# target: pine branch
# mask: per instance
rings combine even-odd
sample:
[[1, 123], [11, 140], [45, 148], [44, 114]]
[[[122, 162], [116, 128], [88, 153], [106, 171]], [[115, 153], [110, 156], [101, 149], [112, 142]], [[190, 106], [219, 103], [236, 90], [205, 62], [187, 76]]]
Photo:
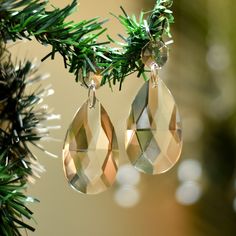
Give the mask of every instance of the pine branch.
[[12, 40], [14, 41], [25, 38], [30, 40], [34, 36], [42, 45], [51, 45], [52, 49], [50, 53], [43, 58], [43, 60], [49, 58], [54, 59], [56, 53], [59, 53], [62, 57], [66, 68], [69, 67], [69, 72], [75, 74], [77, 83], [79, 81], [83, 82], [85, 78], [89, 76], [90, 72], [99, 73], [103, 75], [102, 85], [113, 80], [114, 85], [118, 80], [121, 84], [125, 77], [137, 71], [139, 76], [144, 73], [144, 66], [140, 59], [141, 51], [148, 41], [153, 40], [162, 40], [163, 35], [170, 36], [170, 25], [173, 21], [172, 12], [168, 9], [171, 7], [173, 0], [157, 0], [156, 5], [148, 18], [144, 19], [147, 14], [142, 13], [139, 22], [134, 16], [130, 18], [122, 8], [124, 15], [117, 17], [126, 30], [128, 37], [121, 37], [126, 41], [123, 43], [117, 43], [122, 46], [118, 49], [114, 49], [108, 46], [108, 43], [115, 41], [108, 37], [109, 42], [98, 42], [98, 37], [107, 30], [101, 27], [107, 21], [98, 22], [96, 18], [89, 20], [84, 20], [78, 23], [71, 21], [67, 22], [67, 18], [76, 9], [77, 1], [73, 0], [72, 4], [60, 10], [56, 8], [51, 11], [46, 11], [47, 2], [38, 0], [19, 0], [15, 1], [9, 0], [3, 0], [0, 9], [0, 33], [5, 41]]
[[5, 236], [11, 235], [16, 236], [20, 235], [19, 228], [34, 230], [32, 227], [24, 223], [23, 218], [31, 219], [33, 213], [25, 206], [29, 202], [34, 202], [35, 199], [25, 196], [24, 192], [28, 182], [33, 182], [36, 177], [44, 170], [37, 160], [36, 156], [29, 150], [28, 143], [34, 143], [39, 140], [48, 135], [48, 129], [42, 122], [48, 119], [50, 115], [44, 108], [37, 108], [39, 103], [47, 93], [47, 89], [37, 90], [30, 94], [25, 94], [26, 87], [36, 83], [44, 77], [36, 75], [37, 68], [30, 62], [20, 63], [17, 68], [12, 64], [10, 55], [2, 44], [0, 44], [0, 235]]
[[37, 41], [44, 45], [51, 45], [52, 49], [50, 53], [42, 59], [44, 60], [49, 57], [54, 58], [56, 53], [59, 53], [63, 58], [65, 67], [69, 67], [69, 71], [77, 76], [79, 71], [81, 68], [93, 70], [95, 69], [91, 65], [95, 64], [95, 50], [97, 55], [99, 55], [99, 45], [96, 44], [96, 38], [105, 31], [102, 27], [103, 22], [97, 22], [97, 18], [89, 20], [84, 20], [78, 23], [74, 23], [73, 21], [67, 22], [65, 20], [75, 9], [77, 4], [76, 0], [70, 5], [61, 10], [57, 8], [51, 11], [46, 11], [47, 2], [36, 0], [20, 0], [16, 1], [2, 0], [2, 3], [0, 7], [0, 33], [5, 42], [12, 40], [14, 41], [25, 38], [30, 40], [32, 36], [35, 37]]
[[[31, 219], [33, 213], [26, 207], [26, 203], [36, 202], [37, 200], [31, 197], [26, 197], [23, 193], [26, 187], [26, 182], [23, 178], [23, 176], [13, 174], [12, 169], [16, 168], [19, 163], [15, 162], [14, 164], [7, 166], [0, 165], [0, 232], [2, 236], [17, 235], [15, 236], [21, 235], [19, 231], [20, 228], [24, 228], [29, 230], [34, 231], [34, 228], [23, 222], [23, 218]], [[6, 154], [0, 152], [1, 160], [2, 160]]]
[[[174, 1], [170, 0], [158, 0], [154, 8], [154, 10], [148, 13], [141, 12], [139, 19], [134, 16], [130, 17], [121, 6], [121, 9], [124, 15], [114, 16], [118, 19], [125, 29], [128, 37], [123, 36], [119, 35], [124, 42], [123, 44], [115, 41], [109, 38], [113, 42], [122, 45], [122, 53], [111, 56], [113, 64], [113, 68], [112, 77], [114, 85], [118, 81], [120, 81], [120, 88], [125, 77], [137, 71], [139, 78], [142, 74], [145, 80], [145, 66], [142, 61], [141, 58], [142, 49], [146, 46], [148, 42], [153, 41], [164, 41], [163, 36], [171, 37], [170, 30], [170, 24], [174, 22], [174, 19], [172, 13], [169, 9]], [[103, 84], [110, 78], [105, 76], [103, 82]], [[148, 14], [148, 18], [144, 16]]]
[[117, 18], [124, 27], [128, 36], [120, 36], [124, 41], [123, 43], [117, 42], [120, 48], [112, 48], [107, 45], [115, 40], [108, 36], [108, 42], [98, 42], [98, 37], [107, 30], [101, 27], [106, 21], [99, 22], [97, 18], [76, 23], [67, 19], [76, 8], [77, 1], [73, 0], [72, 4], [62, 9], [55, 8], [50, 11], [46, 10], [48, 2], [40, 0], [0, 0], [0, 128], [0, 235], [7, 235], [20, 236], [19, 228], [34, 230], [31, 226], [24, 223], [23, 217], [31, 219], [32, 213], [26, 206], [27, 202], [36, 201], [23, 194], [28, 182], [38, 176], [42, 169], [35, 156], [28, 147], [29, 142], [43, 150], [36, 142], [48, 135], [48, 129], [41, 122], [49, 118], [45, 108], [35, 109], [47, 91], [46, 89], [37, 90], [28, 96], [25, 92], [26, 87], [39, 81], [43, 78], [36, 75], [36, 68], [28, 61], [20, 64], [18, 68], [13, 65], [9, 54], [4, 46], [10, 40], [14, 41], [18, 40], [35, 38], [40, 44], [52, 46], [51, 52], [41, 60], [53, 59], [57, 53], [61, 55], [64, 61], [64, 65], [75, 75], [77, 81], [83, 82], [91, 72], [103, 74], [102, 84], [120, 82], [120, 88], [125, 77], [137, 71], [139, 76], [144, 75], [145, 67], [141, 60], [141, 51], [147, 43], [153, 40], [163, 40], [163, 36], [171, 37], [170, 32], [170, 25], [173, 21], [172, 13], [169, 9], [173, 0], [157, 0], [156, 6], [146, 18], [146, 13], [141, 13], [139, 21], [134, 17], [129, 17], [122, 7], [123, 15]]

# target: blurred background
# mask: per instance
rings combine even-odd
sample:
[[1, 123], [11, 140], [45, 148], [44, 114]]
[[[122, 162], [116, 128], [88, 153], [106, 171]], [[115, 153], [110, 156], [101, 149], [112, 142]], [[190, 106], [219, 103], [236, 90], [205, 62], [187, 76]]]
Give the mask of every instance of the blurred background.
[[[125, 81], [122, 91], [118, 91], [118, 87], [112, 92], [106, 85], [97, 92], [97, 96], [109, 114], [117, 133], [121, 151], [121, 164], [116, 185], [102, 194], [91, 196], [83, 195], [76, 192], [69, 187], [65, 179], [62, 167], [61, 152], [65, 134], [74, 114], [87, 98], [87, 91], [74, 82], [74, 78], [64, 68], [62, 60], [59, 56], [53, 61], [48, 61], [41, 64], [40, 73], [49, 73], [51, 77], [49, 82], [45, 82], [45, 86], [50, 82], [56, 93], [47, 99], [49, 106], [54, 108], [54, 112], [61, 114], [61, 120], [55, 124], [63, 127], [58, 131], [52, 132], [54, 137], [62, 141], [44, 143], [46, 149], [58, 155], [58, 159], [51, 158], [38, 151], [39, 160], [45, 167], [47, 171], [35, 185], [30, 186], [29, 193], [41, 200], [39, 204], [30, 206], [34, 212], [37, 231], [27, 235], [44, 236], [72, 236], [76, 235], [87, 236], [95, 235], [100, 236], [128, 236], [132, 235], [141, 236], [236, 236], [236, 175], [235, 171], [236, 149], [235, 137], [236, 131], [236, 106], [235, 102], [236, 80], [236, 50], [235, 13], [236, 7], [234, 0], [174, 0], [175, 25], [171, 26], [175, 43], [171, 46], [169, 62], [163, 70], [161, 76], [173, 94], [179, 107], [182, 116], [184, 129], [184, 150], [180, 161], [173, 169], [164, 174], [156, 176], [149, 176], [140, 174], [130, 167], [124, 148], [124, 135], [127, 116], [133, 99], [144, 81], [133, 76]], [[121, 14], [119, 7], [121, 4], [128, 13], [138, 15], [141, 10], [150, 10], [155, 5], [155, 0], [108, 0], [90, 1], [80, 0], [79, 10], [71, 18], [76, 21], [99, 16], [112, 19], [107, 24], [109, 34], [116, 38], [116, 33], [124, 33], [119, 23], [109, 13]], [[37, 57], [39, 61], [48, 51], [47, 47], [43, 47], [35, 42], [24, 42], [10, 48], [15, 58], [33, 58]], [[52, 5], [60, 7], [67, 5], [70, 1], [51, 0]]]

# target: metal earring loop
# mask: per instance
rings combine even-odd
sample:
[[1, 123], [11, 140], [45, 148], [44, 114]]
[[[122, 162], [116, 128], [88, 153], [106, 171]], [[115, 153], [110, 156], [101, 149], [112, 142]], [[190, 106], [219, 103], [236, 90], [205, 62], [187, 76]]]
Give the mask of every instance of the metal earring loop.
[[158, 82], [159, 76], [158, 78], [158, 73], [159, 65], [158, 67], [157, 63], [153, 63], [151, 66], [151, 80], [153, 87], [157, 87], [158, 86]]
[[89, 104], [89, 108], [94, 108], [96, 104], [96, 85], [92, 79], [90, 86], [89, 84], [88, 94]]

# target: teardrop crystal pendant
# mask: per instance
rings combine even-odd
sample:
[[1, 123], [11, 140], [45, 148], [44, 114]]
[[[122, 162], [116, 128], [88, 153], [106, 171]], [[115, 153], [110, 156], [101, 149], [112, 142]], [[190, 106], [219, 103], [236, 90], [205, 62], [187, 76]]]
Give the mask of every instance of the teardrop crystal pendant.
[[180, 156], [182, 148], [181, 122], [178, 110], [173, 97], [163, 81], [159, 79], [156, 87], [153, 87], [153, 85], [150, 81], [145, 83], [138, 93], [132, 104], [127, 124], [126, 139], [126, 150], [130, 160], [137, 170], [149, 174], [159, 174], [167, 171], [176, 163]]
[[110, 187], [115, 180], [118, 166], [118, 148], [116, 135], [113, 126], [107, 113], [99, 101], [95, 97], [96, 101], [91, 109], [90, 100], [86, 101], [82, 107], [77, 112], [68, 130], [65, 141], [63, 151], [63, 160], [64, 170], [67, 180], [74, 189], [82, 193], [91, 194], [96, 194], [104, 191]]

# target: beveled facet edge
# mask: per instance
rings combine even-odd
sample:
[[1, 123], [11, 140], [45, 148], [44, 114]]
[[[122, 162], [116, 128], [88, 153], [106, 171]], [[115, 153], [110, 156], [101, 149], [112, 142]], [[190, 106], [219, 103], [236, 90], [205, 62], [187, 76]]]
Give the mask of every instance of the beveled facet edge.
[[[175, 161], [176, 162], [173, 162], [171, 166], [165, 170], [162, 171], [149, 173], [144, 171], [144, 170], [137, 167], [132, 161], [127, 152], [128, 147], [130, 142], [128, 142], [128, 140], [131, 141], [131, 137], [129, 140], [127, 137], [127, 132], [130, 131], [130, 132], [134, 130], [128, 129], [127, 130], [125, 134], [125, 146], [126, 154], [131, 163], [134, 167], [136, 169], [140, 172], [149, 175], [156, 175], [163, 174], [171, 170], [176, 164], [179, 160], [182, 154], [183, 148], [183, 142], [184, 144], [183, 138], [181, 139], [179, 152]], [[132, 112], [131, 114], [133, 104], [138, 94], [143, 87], [146, 86], [150, 87], [151, 80], [150, 79], [144, 83], [139, 89], [137, 94], [132, 102], [132, 105], [131, 105], [129, 110], [128, 117], [126, 124], [126, 127], [130, 126], [129, 123], [129, 119], [132, 115]], [[176, 110], [179, 115], [179, 117], [181, 117], [178, 106], [177, 105], [175, 99], [173, 95], [168, 88], [161, 78], [158, 78], [158, 83], [162, 83], [165, 87], [175, 103], [176, 107]], [[183, 128], [182, 123], [182, 119], [180, 119], [179, 122], [179, 124], [181, 128], [181, 135], [182, 137]], [[152, 88], [155, 89], [155, 87]]]
[[[65, 158], [64, 151], [67, 139], [74, 120], [83, 107], [87, 105], [89, 108], [89, 101], [90, 103], [89, 97], [76, 111], [71, 122], [70, 123], [69, 128], [68, 128], [64, 139], [62, 153], [62, 160], [64, 175], [66, 179], [69, 186], [75, 191], [85, 195], [94, 195], [102, 193], [111, 188], [114, 184], [116, 180], [116, 178], [114, 178], [114, 180], [110, 185], [106, 185], [106, 187], [96, 192], [85, 192], [78, 189], [72, 184], [66, 173], [64, 162], [65, 162]], [[116, 140], [111, 142], [115, 144], [112, 145], [112, 151], [115, 155], [116, 156], [112, 158], [115, 163], [116, 169], [116, 176], [117, 174], [117, 173], [119, 165], [119, 146], [117, 137], [115, 129], [113, 124], [108, 114], [103, 106], [97, 98], [94, 99], [96, 99], [95, 106], [100, 105], [101, 110], [107, 114], [107, 117], [112, 128], [113, 136], [113, 141], [114, 139]], [[115, 149], [113, 148], [116, 147]]]

